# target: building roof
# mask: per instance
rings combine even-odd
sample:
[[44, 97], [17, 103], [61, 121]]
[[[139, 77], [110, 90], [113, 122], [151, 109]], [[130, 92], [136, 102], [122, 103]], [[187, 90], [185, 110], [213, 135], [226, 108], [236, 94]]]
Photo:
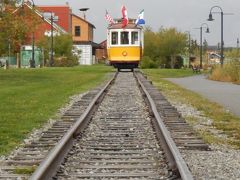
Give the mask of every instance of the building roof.
[[[25, 6], [34, 11], [35, 13], [36, 14], [42, 19], [50, 25], [51, 25], [51, 20], [47, 18], [44, 18], [44, 17], [41, 11], [40, 11], [36, 8], [34, 8], [34, 6], [28, 2], [24, 2], [23, 4], [16, 9], [13, 13], [15, 13], [21, 8], [24, 6]], [[65, 34], [67, 33], [63, 28], [59, 26], [55, 23], [53, 21], [53, 28], [58, 31]]]
[[73, 16], [87, 23], [91, 26], [96, 29], [96, 27], [91, 23], [77, 15], [72, 13], [72, 17]]
[[74, 41], [74, 44], [77, 45], [92, 45], [92, 47], [101, 47], [100, 44], [94, 43], [96, 42], [88, 41]]

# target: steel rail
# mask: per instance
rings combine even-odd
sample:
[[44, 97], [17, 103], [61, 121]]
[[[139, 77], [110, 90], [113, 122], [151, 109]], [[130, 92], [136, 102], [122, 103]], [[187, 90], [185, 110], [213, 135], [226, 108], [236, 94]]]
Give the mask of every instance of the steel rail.
[[67, 133], [66, 133], [56, 146], [52, 149], [45, 159], [43, 160], [39, 166], [35, 171], [30, 178], [30, 180], [45, 180], [50, 179], [55, 175], [58, 168], [64, 159], [65, 155], [67, 154], [69, 149], [73, 146], [74, 137], [80, 133], [84, 128], [84, 127], [88, 122], [91, 118], [89, 116], [100, 102], [101, 98], [102, 100], [108, 88], [113, 82], [115, 79], [118, 73], [117, 72], [114, 76], [95, 97], [89, 105], [86, 110], [80, 117]]
[[162, 144], [164, 150], [168, 160], [170, 169], [174, 171], [177, 175], [180, 175], [181, 179], [184, 180], [193, 180], [192, 174], [191, 173], [187, 165], [181, 155], [176, 145], [171, 137], [169, 132], [163, 122], [157, 110], [156, 105], [154, 101], [143, 84], [138, 77], [134, 71], [134, 74], [143, 92], [144, 93], [149, 104], [152, 112], [156, 121], [155, 122], [157, 134], [158, 138]]

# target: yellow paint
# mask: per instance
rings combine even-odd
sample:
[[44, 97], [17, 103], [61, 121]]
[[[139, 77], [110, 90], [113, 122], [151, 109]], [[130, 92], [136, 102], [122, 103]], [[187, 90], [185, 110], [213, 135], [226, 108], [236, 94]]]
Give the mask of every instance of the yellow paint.
[[108, 50], [108, 57], [109, 61], [122, 61], [120, 62], [127, 61], [140, 61], [140, 47], [110, 47]]

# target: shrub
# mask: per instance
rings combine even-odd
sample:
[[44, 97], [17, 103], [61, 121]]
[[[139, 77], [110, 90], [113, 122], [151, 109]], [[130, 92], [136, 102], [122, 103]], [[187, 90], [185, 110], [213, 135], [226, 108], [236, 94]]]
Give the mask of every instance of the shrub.
[[157, 68], [158, 67], [156, 62], [154, 62], [151, 58], [147, 56], [143, 56], [140, 67], [143, 69], [152, 68]]
[[214, 66], [212, 72], [212, 73], [209, 77], [210, 79], [215, 80], [227, 82], [232, 82], [240, 84], [240, 61], [233, 61], [229, 63], [228, 63], [223, 66], [223, 69], [220, 65], [218, 66]]
[[67, 58], [69, 57], [58, 57], [54, 59], [54, 66], [57, 67], [71, 67], [77, 65], [78, 65], [78, 61], [76, 57], [72, 56], [74, 57]]
[[234, 60], [236, 61], [233, 61], [228, 64], [227, 65], [226, 72], [227, 70], [227, 72], [231, 78], [232, 82], [240, 82], [240, 61]]

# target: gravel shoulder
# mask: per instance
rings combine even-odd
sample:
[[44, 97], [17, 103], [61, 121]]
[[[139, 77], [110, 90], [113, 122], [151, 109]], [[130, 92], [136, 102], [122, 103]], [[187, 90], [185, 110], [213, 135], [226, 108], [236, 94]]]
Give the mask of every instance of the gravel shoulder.
[[[208, 179], [213, 180], [226, 180], [233, 180], [240, 179], [240, 150], [234, 148], [226, 145], [214, 144], [210, 144], [211, 151], [204, 151], [182, 150], [181, 152], [191, 171], [193, 175], [196, 180], [204, 180]], [[240, 116], [239, 105], [240, 107], [240, 98], [235, 98], [240, 96], [240, 86], [234, 84], [222, 82], [213, 81], [209, 80], [203, 75], [199, 75], [197, 76], [188, 77], [182, 78], [168, 78], [166, 79], [185, 88], [200, 94], [208, 99], [221, 105], [235, 115]], [[189, 119], [194, 118], [194, 122], [190, 123], [197, 132], [207, 132], [212, 136], [220, 141], [225, 142], [232, 139], [221, 131], [216, 129], [213, 125], [213, 120], [205, 116], [205, 114], [188, 105], [180, 103], [172, 99], [168, 99], [171, 103], [171, 104], [175, 106], [185, 119]]]
[[[229, 146], [224, 145], [210, 144], [211, 151], [182, 150], [181, 151], [183, 157], [187, 163], [193, 175], [196, 180], [219, 180], [219, 179], [223, 180], [227, 179], [228, 180], [233, 180], [240, 179], [240, 150], [235, 149]], [[206, 131], [215, 137], [222, 141], [228, 140], [229, 137], [222, 132], [216, 129], [213, 125], [211, 119], [207, 117], [201, 112], [188, 105], [184, 104], [171, 100], [169, 100], [174, 107], [175, 106], [185, 119], [189, 118], [193, 118], [197, 121], [192, 124], [193, 128], [197, 131]]]

